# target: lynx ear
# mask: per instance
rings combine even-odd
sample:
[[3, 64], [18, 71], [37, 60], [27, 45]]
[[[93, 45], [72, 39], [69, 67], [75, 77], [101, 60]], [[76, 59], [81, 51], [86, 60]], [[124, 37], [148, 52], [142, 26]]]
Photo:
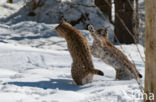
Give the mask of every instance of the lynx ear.
[[106, 26], [108, 27], [105, 27], [106, 32], [108, 32], [108, 30], [110, 27], [111, 26]]
[[64, 15], [62, 15], [60, 19], [60, 23], [66, 22], [65, 17], [64, 19]]
[[105, 29], [106, 32], [108, 32], [108, 30], [110, 27], [111, 26], [107, 26]]
[[108, 28], [105, 28], [105, 32], [107, 33], [108, 32]]
[[108, 31], [108, 28], [111, 26], [109, 26], [105, 28], [105, 37], [108, 41], [109, 38]]
[[107, 29], [111, 27], [109, 26], [108, 26], [104, 28], [106, 28]]

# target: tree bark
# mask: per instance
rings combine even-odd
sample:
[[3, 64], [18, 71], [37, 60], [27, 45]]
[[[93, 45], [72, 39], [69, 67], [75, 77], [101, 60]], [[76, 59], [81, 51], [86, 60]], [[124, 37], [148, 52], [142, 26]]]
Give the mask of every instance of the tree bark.
[[13, 3], [13, 0], [9, 0], [6, 2], [10, 3]]
[[[145, 0], [146, 10], [146, 49], [145, 56], [146, 54], [145, 68], [146, 66], [145, 71], [145, 90], [144, 92], [148, 94], [149, 97], [150, 93], [153, 93], [155, 97], [156, 98], [156, 11], [155, 13], [156, 9], [156, 0]], [[144, 102], [156, 102], [156, 99], [153, 101], [147, 100], [145, 96], [144, 98]]]
[[110, 22], [112, 22], [112, 18], [111, 11], [112, 5], [111, 1], [113, 0], [95, 0], [95, 4], [104, 14], [108, 15]]
[[134, 18], [134, 30], [133, 28], [134, 33], [136, 40], [135, 38], [136, 41], [134, 42], [139, 43], [139, 4], [138, 0], [134, 0], [136, 5], [135, 4], [134, 11], [135, 9]]
[[[115, 42], [117, 42], [117, 39], [118, 39], [120, 43], [124, 43], [128, 44], [133, 43], [138, 43], [138, 16], [137, 15], [138, 11], [137, 13], [138, 6], [134, 7], [134, 0], [115, 0], [115, 35], [117, 38], [116, 40], [115, 38]], [[132, 33], [129, 33], [130, 32]]]

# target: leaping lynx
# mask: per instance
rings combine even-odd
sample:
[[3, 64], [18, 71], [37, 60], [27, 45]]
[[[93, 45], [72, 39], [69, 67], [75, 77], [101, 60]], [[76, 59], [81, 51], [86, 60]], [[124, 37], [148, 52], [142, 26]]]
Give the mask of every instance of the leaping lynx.
[[60, 37], [64, 37], [67, 42], [68, 49], [70, 53], [73, 60], [72, 67], [71, 71], [73, 80], [74, 80], [77, 85], [81, 85], [89, 83], [91, 83], [93, 79], [93, 75], [95, 74], [103, 76], [104, 75], [103, 72], [97, 69], [95, 69], [93, 64], [90, 49], [88, 43], [85, 37], [77, 30], [68, 23], [64, 21], [62, 21], [56, 28], [56, 30], [58, 34]]
[[98, 29], [95, 31], [92, 25], [89, 25], [88, 28], [91, 34], [94, 39], [93, 43], [91, 47], [91, 52], [93, 56], [99, 58], [104, 62], [107, 64], [112, 66], [116, 71], [116, 79], [121, 80], [127, 80], [135, 78], [135, 79], [140, 78], [142, 78], [142, 76], [137, 70], [135, 66], [135, 65], [132, 64], [124, 54], [111, 43], [108, 39], [108, 33], [106, 28]]

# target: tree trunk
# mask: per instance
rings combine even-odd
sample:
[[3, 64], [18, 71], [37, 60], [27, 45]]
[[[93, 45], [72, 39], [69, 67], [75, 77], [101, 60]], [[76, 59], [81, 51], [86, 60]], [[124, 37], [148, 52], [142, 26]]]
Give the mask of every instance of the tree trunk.
[[135, 4], [134, 11], [135, 9], [134, 14], [134, 20], [133, 18], [134, 22], [134, 27], [133, 32], [134, 30], [134, 36], [135, 34], [134, 38], [136, 38], [135, 41], [136, 39], [135, 43], [139, 43], [139, 4], [138, 0], [134, 0], [136, 5]]
[[[145, 71], [145, 93], [147, 93], [149, 97], [151, 92], [152, 93], [153, 93], [155, 97], [156, 98], [156, 11], [155, 13], [156, 9], [156, 0], [145, 0], [146, 10], [146, 51], [145, 53], [146, 55], [145, 68], [146, 66]], [[150, 99], [145, 96], [144, 98], [145, 102], [156, 102], [156, 99], [154, 101], [150, 101]]]
[[13, 3], [13, 0], [9, 0], [6, 2], [10, 3]]
[[[115, 0], [115, 35], [117, 38], [116, 40], [115, 38], [115, 42], [117, 42], [117, 39], [118, 39], [120, 43], [128, 43], [126, 44], [134, 43], [138, 43], [138, 16], [137, 17], [138, 9], [137, 11], [138, 7], [136, 7], [138, 6], [134, 7], [134, 0]], [[136, 5], [138, 4], [137, 2]]]
[[112, 18], [111, 13], [112, 4], [111, 1], [113, 0], [95, 0], [95, 4], [103, 13], [108, 15], [110, 22], [112, 22]]

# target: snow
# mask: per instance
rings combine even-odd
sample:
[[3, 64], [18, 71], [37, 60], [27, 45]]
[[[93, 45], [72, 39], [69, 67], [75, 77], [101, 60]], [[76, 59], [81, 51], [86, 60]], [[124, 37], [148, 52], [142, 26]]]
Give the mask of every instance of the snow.
[[[27, 21], [33, 21], [41, 23], [54, 24], [58, 24], [62, 18], [62, 15], [66, 21], [70, 22], [74, 22], [73, 25], [78, 29], [86, 29], [89, 22], [95, 26], [96, 28], [107, 27], [109, 26], [110, 40], [113, 41], [111, 38], [113, 38], [113, 34], [112, 30], [114, 29], [112, 25], [109, 21], [107, 16], [102, 14], [99, 9], [94, 7], [94, 0], [54, 0], [47, 0], [45, 1], [43, 0], [44, 4], [44, 5], [38, 8], [33, 11], [36, 15], [37, 16], [28, 16], [29, 12], [33, 10], [28, 10], [33, 8], [30, 7], [31, 4], [30, 3], [24, 4], [25, 3], [12, 4], [15, 5], [26, 5], [23, 7], [20, 8], [22, 9], [16, 8], [17, 9], [13, 11], [16, 11], [16, 13], [9, 15], [4, 18], [4, 16], [1, 20], [2, 22], [8, 25], [12, 24], [16, 24], [20, 22]], [[89, 19], [89, 21], [84, 20], [86, 19]], [[2, 4], [5, 5], [7, 4]]]
[[[144, 100], [137, 97], [140, 92], [139, 88], [135, 80], [115, 80], [115, 70], [110, 66], [104, 63], [98, 59], [93, 57], [93, 62], [96, 68], [101, 70], [104, 72], [104, 76], [94, 76], [94, 79], [92, 83], [81, 86], [77, 86], [73, 81], [71, 75], [71, 66], [72, 60], [70, 55], [67, 49], [66, 41], [62, 38], [58, 37], [56, 33], [55, 28], [58, 24], [54, 24], [38, 23], [34, 21], [17, 21], [17, 23], [8, 24], [7, 22], [0, 22], [0, 102], [135, 102], [135, 101], [139, 102]], [[144, 83], [144, 64], [140, 57], [136, 47], [136, 45], [117, 45], [115, 46], [125, 53], [129, 58], [129, 59], [134, 61], [136, 66], [139, 71], [143, 76], [142, 83]], [[2, 11], [0, 14], [0, 19], [3, 18], [3, 19], [19, 11], [24, 4], [24, 0], [15, 0], [15, 4], [7, 4], [5, 0], [0, 0], [0, 8]], [[91, 45], [92, 39], [88, 31], [84, 30], [80, 30], [87, 39]], [[144, 57], [144, 49], [141, 45], [137, 45], [143, 57]], [[12, 19], [10, 22], [14, 21], [16, 19]], [[120, 48], [123, 46], [124, 50]], [[132, 59], [128, 56], [131, 55]], [[71, 3], [71, 0], [67, 1]], [[65, 2], [65, 0], [60, 1]]]

